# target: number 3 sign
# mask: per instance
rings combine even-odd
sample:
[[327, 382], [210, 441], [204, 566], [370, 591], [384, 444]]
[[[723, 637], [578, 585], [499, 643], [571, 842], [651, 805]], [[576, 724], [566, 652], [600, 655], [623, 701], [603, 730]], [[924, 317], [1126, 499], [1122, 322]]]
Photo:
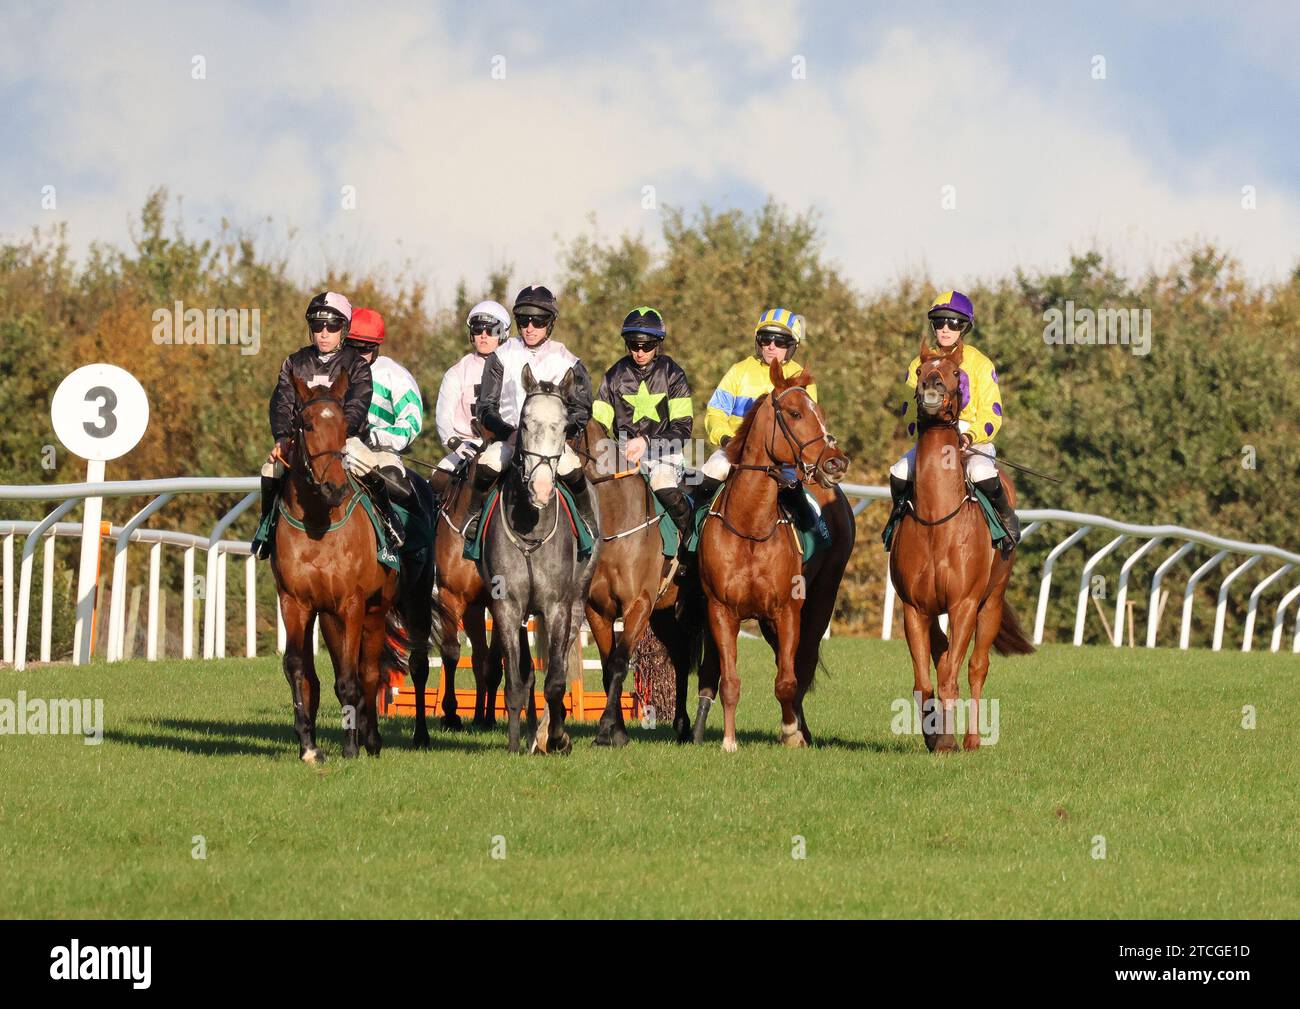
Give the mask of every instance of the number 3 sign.
[[148, 399], [142, 386], [130, 373], [119, 367], [106, 364], [92, 364], [78, 369], [67, 376], [56, 390], [51, 406], [52, 423], [59, 440], [71, 453], [91, 461], [105, 461], [120, 457], [136, 446], [147, 428], [149, 417]]

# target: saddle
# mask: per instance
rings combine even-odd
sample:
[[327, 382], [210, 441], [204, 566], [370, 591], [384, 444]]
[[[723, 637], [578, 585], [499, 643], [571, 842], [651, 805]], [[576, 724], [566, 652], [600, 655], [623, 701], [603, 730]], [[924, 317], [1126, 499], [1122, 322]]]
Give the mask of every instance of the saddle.
[[[969, 500], [974, 500], [979, 504], [991, 536], [991, 544], [996, 545], [1007, 536], [1007, 532], [995, 510], [983, 492], [967, 478], [966, 483], [966, 496], [963, 500], [962, 504]], [[882, 533], [882, 538], [886, 552], [891, 551], [893, 538], [903, 517], [909, 509], [914, 510], [914, 487], [904, 499], [903, 506], [896, 514], [892, 514]]]

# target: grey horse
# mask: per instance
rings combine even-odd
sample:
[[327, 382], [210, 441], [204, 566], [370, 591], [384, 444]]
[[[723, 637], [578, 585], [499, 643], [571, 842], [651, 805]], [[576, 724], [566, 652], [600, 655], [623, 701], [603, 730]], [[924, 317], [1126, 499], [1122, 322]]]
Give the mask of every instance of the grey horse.
[[505, 661], [509, 752], [519, 753], [521, 738], [521, 710], [526, 709], [530, 748], [561, 755], [571, 751], [571, 740], [564, 730], [567, 660], [583, 619], [585, 603], [599, 552], [599, 529], [591, 530], [596, 541], [589, 557], [579, 557], [578, 543], [567, 509], [560, 506], [556, 471], [565, 448], [567, 404], [574, 381], [570, 370], [559, 383], [538, 382], [527, 365], [521, 376], [525, 397], [520, 413], [516, 450], [502, 478], [501, 495], [483, 535], [480, 570], [489, 590], [494, 629], [518, 628], [530, 614], [539, 615], [545, 624], [548, 650], [543, 691], [547, 705], [547, 730], [544, 745], [538, 745], [532, 664], [515, 634], [500, 634]]

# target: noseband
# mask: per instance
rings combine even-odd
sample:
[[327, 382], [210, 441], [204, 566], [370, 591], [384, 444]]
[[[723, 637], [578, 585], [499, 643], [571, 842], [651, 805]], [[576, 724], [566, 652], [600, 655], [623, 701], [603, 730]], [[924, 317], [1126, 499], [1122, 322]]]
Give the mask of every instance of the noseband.
[[308, 454], [305, 438], [305, 432], [313, 429], [310, 423], [304, 416], [305, 412], [309, 407], [321, 403], [334, 403], [342, 413], [344, 406], [342, 398], [325, 392], [312, 397], [299, 404], [295, 412], [295, 439], [306, 474], [307, 481], [312, 488], [318, 491], [322, 490], [322, 483], [317, 479], [312, 464], [315, 459], [326, 456], [342, 459], [346, 453], [340, 450], [329, 450]]

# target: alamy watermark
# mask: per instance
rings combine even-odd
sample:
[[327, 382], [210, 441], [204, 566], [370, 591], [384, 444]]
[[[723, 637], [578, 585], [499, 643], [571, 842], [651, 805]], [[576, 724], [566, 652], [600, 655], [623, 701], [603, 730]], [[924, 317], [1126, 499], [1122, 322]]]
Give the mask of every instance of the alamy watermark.
[[260, 309], [185, 308], [183, 302], [178, 300], [172, 308], [158, 308], [152, 314], [152, 340], [156, 345], [177, 346], [239, 346], [241, 355], [252, 355], [260, 352]]
[[84, 735], [85, 745], [99, 745], [103, 739], [103, 700], [86, 698], [28, 698], [25, 691], [19, 690], [16, 699], [0, 698], [0, 735]]
[[[978, 703], [973, 699], [965, 700], [958, 698], [953, 706], [948, 729], [954, 735], [964, 735], [972, 729], [980, 738], [982, 745], [995, 745], [1000, 737], [1000, 704], [997, 698], [982, 698]], [[944, 732], [944, 718], [940, 699], [936, 696], [922, 712], [922, 697], [920, 691], [914, 691], [911, 698], [898, 698], [891, 702], [891, 730], [895, 735], [916, 734], [936, 735]]]
[[1134, 356], [1145, 356], [1151, 350], [1151, 309], [1094, 308], [1076, 307], [1074, 301], [1066, 301], [1064, 311], [1055, 307], [1044, 310], [1043, 319], [1047, 324], [1043, 331], [1044, 343], [1050, 345], [1073, 345], [1088, 346], [1119, 345], [1128, 346]]

